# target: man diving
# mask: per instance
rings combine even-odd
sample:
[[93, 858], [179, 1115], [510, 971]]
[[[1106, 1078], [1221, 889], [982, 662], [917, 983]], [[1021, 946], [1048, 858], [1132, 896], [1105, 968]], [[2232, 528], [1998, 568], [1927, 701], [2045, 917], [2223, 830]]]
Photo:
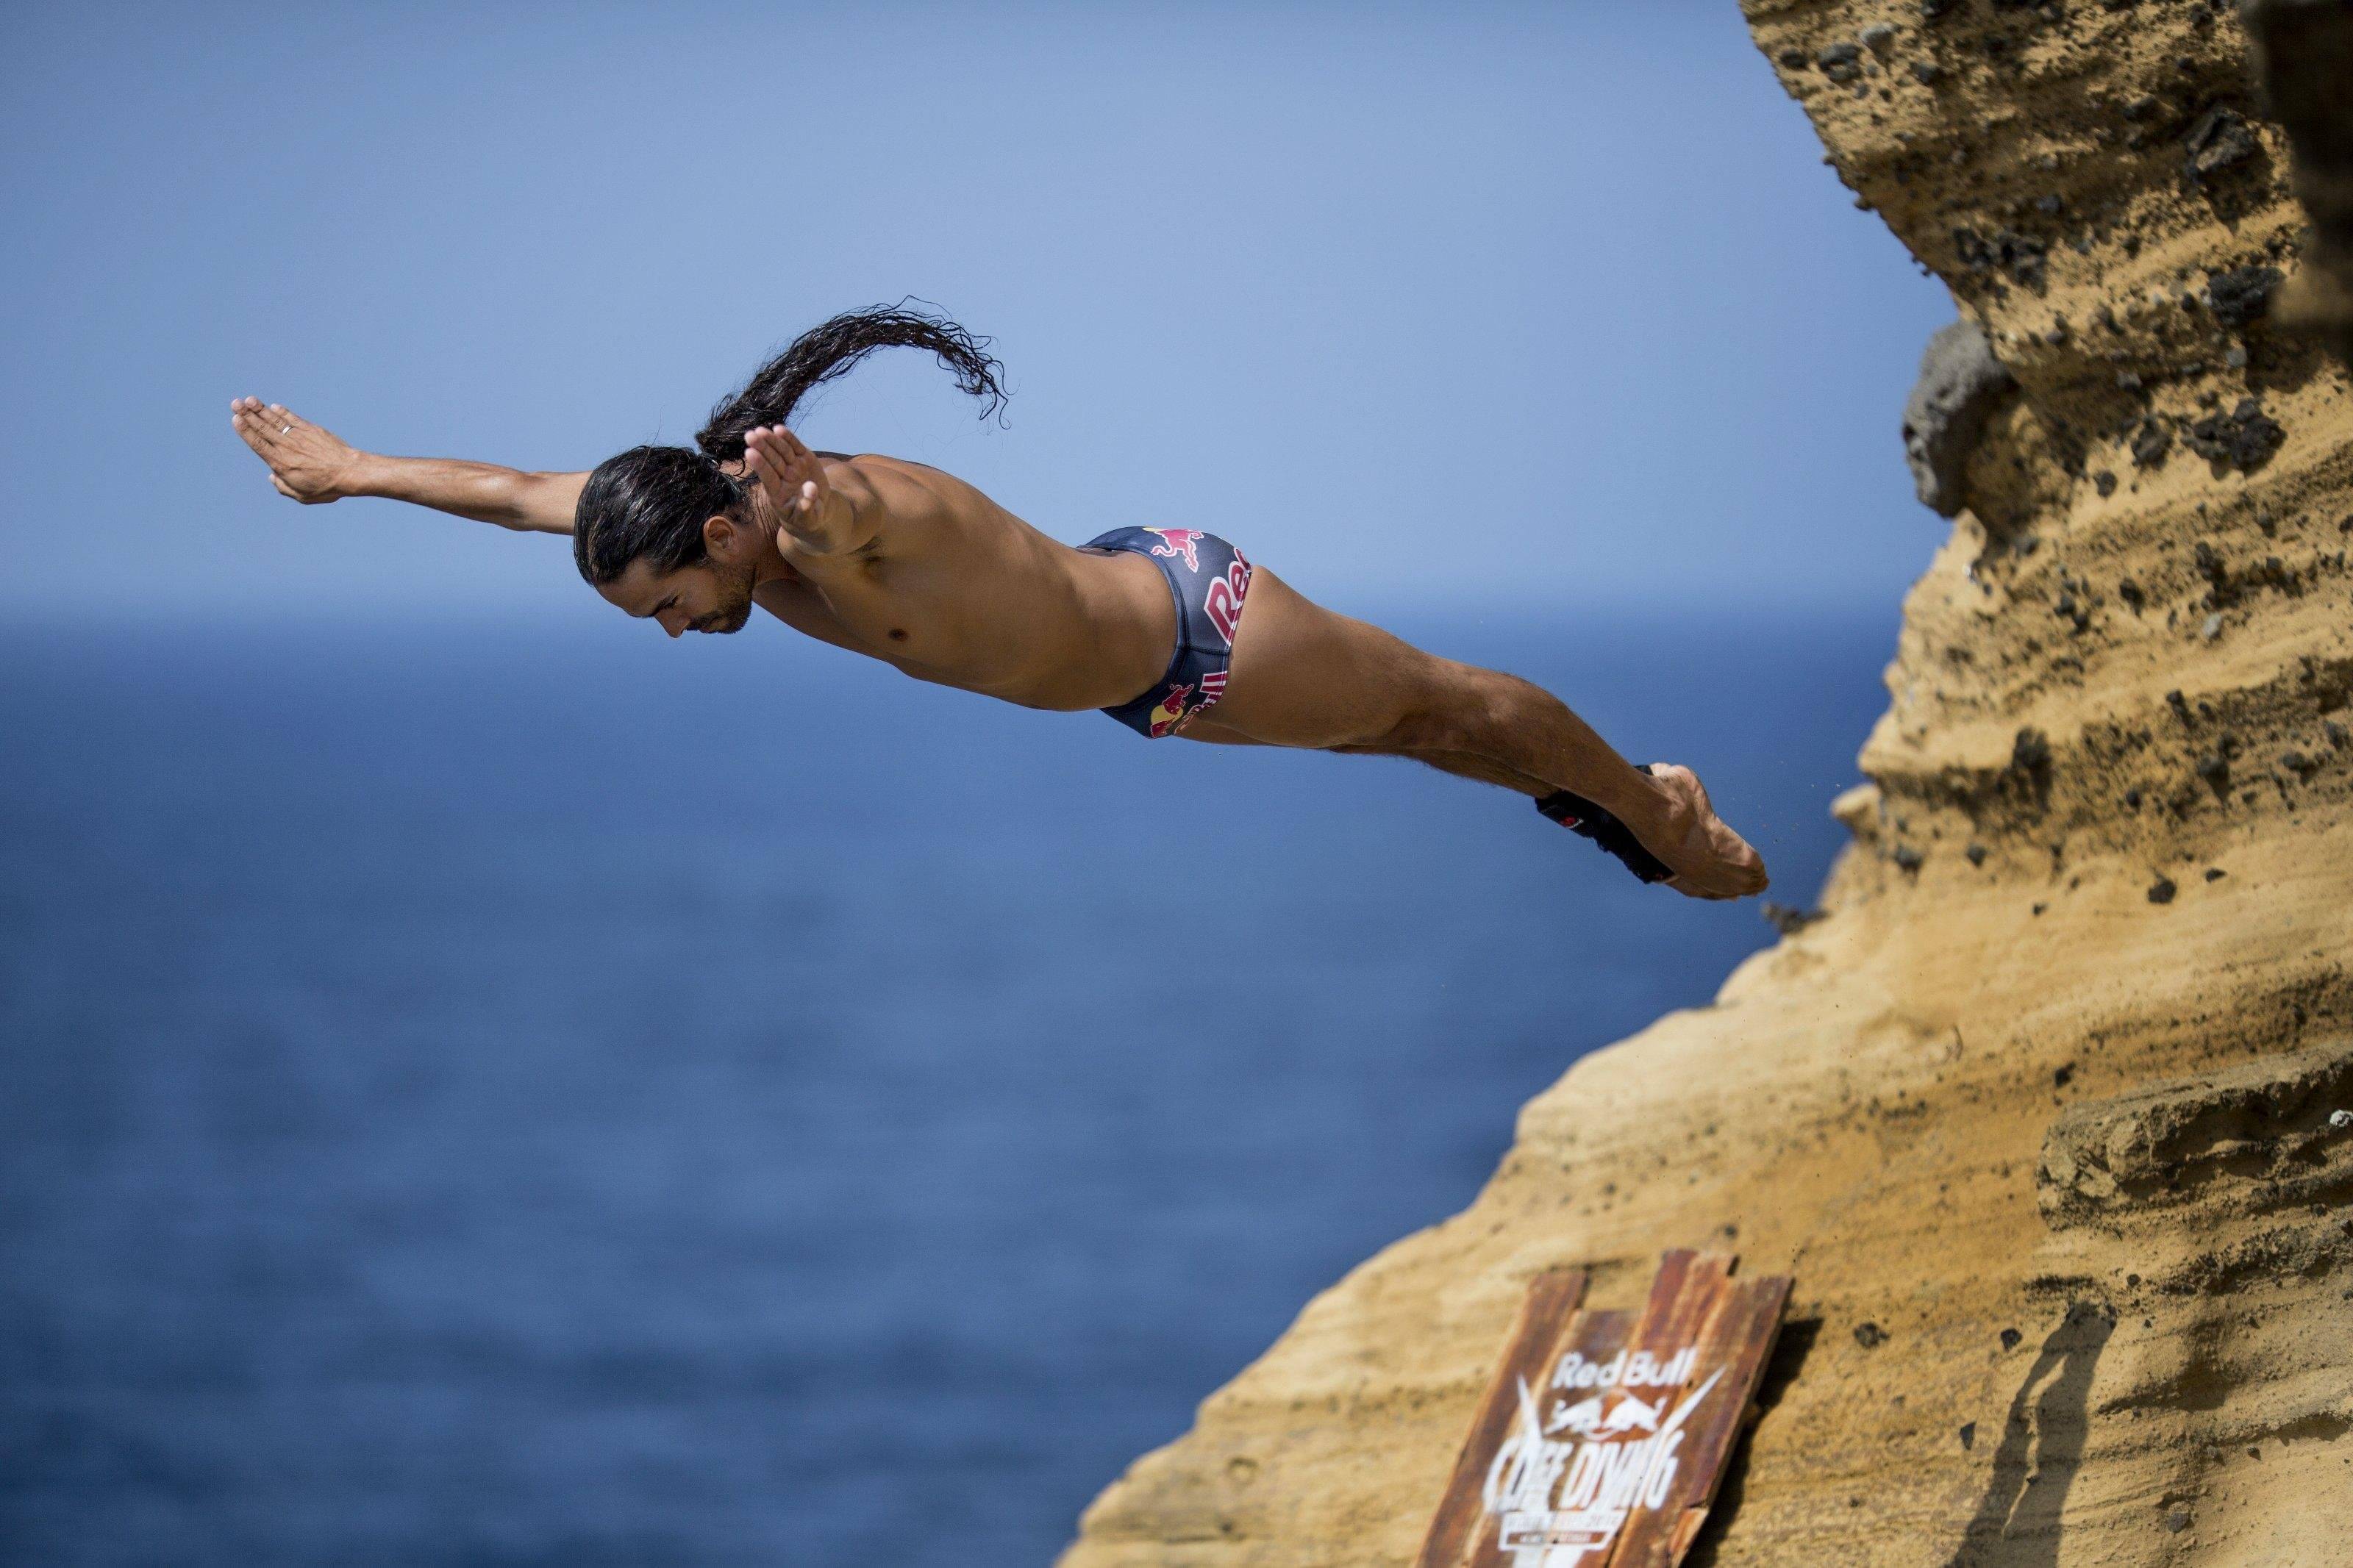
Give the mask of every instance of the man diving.
[[231, 418], [280, 493], [311, 505], [356, 495], [396, 499], [519, 531], [570, 534], [579, 572], [607, 601], [675, 636], [740, 631], [756, 605], [804, 634], [890, 663], [909, 676], [1050, 710], [1102, 710], [1145, 736], [1401, 756], [1531, 795], [1544, 815], [1595, 840], [1640, 877], [1706, 900], [1746, 897], [1767, 885], [1762, 858], [1715, 814], [1696, 776], [1682, 765], [1631, 766], [1560, 700], [1525, 679], [1432, 656], [1375, 626], [1316, 606], [1219, 535], [1193, 528], [1120, 528], [1076, 549], [1053, 541], [948, 473], [891, 457], [812, 452], [786, 427], [803, 396], [879, 347], [924, 348], [993, 411], [1002, 401], [997, 362], [955, 322], [895, 306], [839, 315], [797, 339], [715, 410], [692, 447], [637, 446], [583, 473], [534, 473], [464, 461], [386, 457], [362, 451], [279, 405], [237, 398]]

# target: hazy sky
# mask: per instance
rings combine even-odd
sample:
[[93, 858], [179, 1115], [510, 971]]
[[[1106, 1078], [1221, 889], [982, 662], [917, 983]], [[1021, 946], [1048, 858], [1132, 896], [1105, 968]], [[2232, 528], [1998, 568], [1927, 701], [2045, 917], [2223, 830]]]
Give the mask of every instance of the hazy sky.
[[1896, 427], [1920, 345], [1952, 309], [1871, 215], [1855, 210], [1727, 0], [1623, 6], [1573, 0], [1534, 7], [11, 7], [0, 22], [5, 404], [0, 601], [34, 618], [314, 609], [401, 614], [433, 605], [588, 612], [564, 544], [366, 500], [308, 510], [277, 498], [227, 424], [232, 395], [280, 399], [365, 447], [570, 469], [644, 438], [680, 440], [765, 353], [837, 309], [917, 294], [995, 340], [1015, 393], [1002, 427], [981, 423], [925, 355], [889, 355], [827, 395], [804, 427], [816, 444], [886, 451], [948, 467], [1063, 540], [1140, 521], [1210, 527], [1343, 608], [1419, 599], [1577, 608], [1598, 601], [1894, 603], [1943, 532], [1910, 496]]

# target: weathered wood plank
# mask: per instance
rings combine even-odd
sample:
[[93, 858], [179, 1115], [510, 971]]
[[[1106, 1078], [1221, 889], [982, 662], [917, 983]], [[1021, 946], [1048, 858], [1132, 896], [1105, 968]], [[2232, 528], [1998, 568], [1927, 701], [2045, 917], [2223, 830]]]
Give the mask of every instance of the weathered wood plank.
[[[1678, 1402], [1697, 1399], [1679, 1431], [1682, 1441], [1672, 1481], [1659, 1504], [1633, 1509], [1608, 1562], [1609, 1568], [1672, 1568], [1681, 1562], [1705, 1517], [1741, 1431], [1777, 1333], [1791, 1281], [1782, 1276], [1734, 1282], [1728, 1278], [1732, 1259], [1725, 1258], [1723, 1269], [1704, 1280], [1694, 1273], [1672, 1311], [1676, 1342], [1695, 1345], [1693, 1378], [1674, 1393]], [[1715, 1380], [1703, 1398], [1695, 1392], [1710, 1379]]]
[[1494, 1454], [1520, 1415], [1518, 1385], [1523, 1379], [1538, 1385], [1556, 1358], [1556, 1346], [1568, 1329], [1587, 1286], [1587, 1272], [1580, 1268], [1550, 1268], [1531, 1280], [1483, 1399], [1474, 1417], [1419, 1558], [1419, 1568], [1457, 1568], [1489, 1531], [1482, 1497], [1486, 1473]]

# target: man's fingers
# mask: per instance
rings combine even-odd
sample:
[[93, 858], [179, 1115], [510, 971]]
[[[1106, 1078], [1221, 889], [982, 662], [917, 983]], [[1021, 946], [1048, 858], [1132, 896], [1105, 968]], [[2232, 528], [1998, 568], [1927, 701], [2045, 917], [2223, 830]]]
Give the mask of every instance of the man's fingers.
[[747, 441], [747, 459], [756, 474], [772, 507], [780, 514], [791, 509], [794, 503], [793, 489], [786, 461], [762, 432], [755, 432]]
[[786, 488], [784, 481], [785, 462], [763, 431], [754, 431], [747, 437], [746, 449], [747, 460], [759, 475], [763, 482], [771, 488], [774, 499], [781, 502], [785, 498]]
[[282, 435], [281, 427], [292, 422], [291, 417], [281, 409], [274, 409], [255, 398], [239, 399], [241, 405], [235, 416], [243, 430], [269, 442], [275, 443]]
[[807, 477], [800, 453], [797, 453], [788, 434], [780, 427], [769, 427], [753, 432], [747, 438], [747, 452], [756, 459], [764, 474], [773, 487], [773, 497], [780, 505], [793, 504], [800, 499], [797, 492]]
[[279, 493], [290, 499], [300, 499], [273, 470], [269, 477], [272, 484]]
[[266, 426], [263, 421], [249, 410], [240, 409], [231, 416], [233, 427], [252, 450], [267, 460], [271, 457], [270, 447], [276, 434], [274, 426]]

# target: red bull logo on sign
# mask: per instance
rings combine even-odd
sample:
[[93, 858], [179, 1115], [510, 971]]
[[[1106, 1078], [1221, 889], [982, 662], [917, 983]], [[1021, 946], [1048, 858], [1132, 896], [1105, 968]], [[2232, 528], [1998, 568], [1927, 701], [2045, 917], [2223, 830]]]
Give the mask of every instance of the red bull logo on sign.
[[1416, 1568], [1678, 1568], [1691, 1552], [1756, 1395], [1792, 1283], [1787, 1275], [1733, 1279], [1734, 1258], [1679, 1249], [1665, 1253], [1641, 1310], [1581, 1310], [1586, 1272], [1576, 1268], [1550, 1268], [1535, 1278], [1457, 1460], [1453, 1479], [1432, 1521]]
[[1145, 528], [1144, 531], [1158, 535], [1163, 542], [1150, 550], [1152, 556], [1172, 559], [1182, 559], [1187, 569], [1196, 572], [1200, 570], [1198, 550], [1198, 541], [1204, 536], [1203, 530]]

